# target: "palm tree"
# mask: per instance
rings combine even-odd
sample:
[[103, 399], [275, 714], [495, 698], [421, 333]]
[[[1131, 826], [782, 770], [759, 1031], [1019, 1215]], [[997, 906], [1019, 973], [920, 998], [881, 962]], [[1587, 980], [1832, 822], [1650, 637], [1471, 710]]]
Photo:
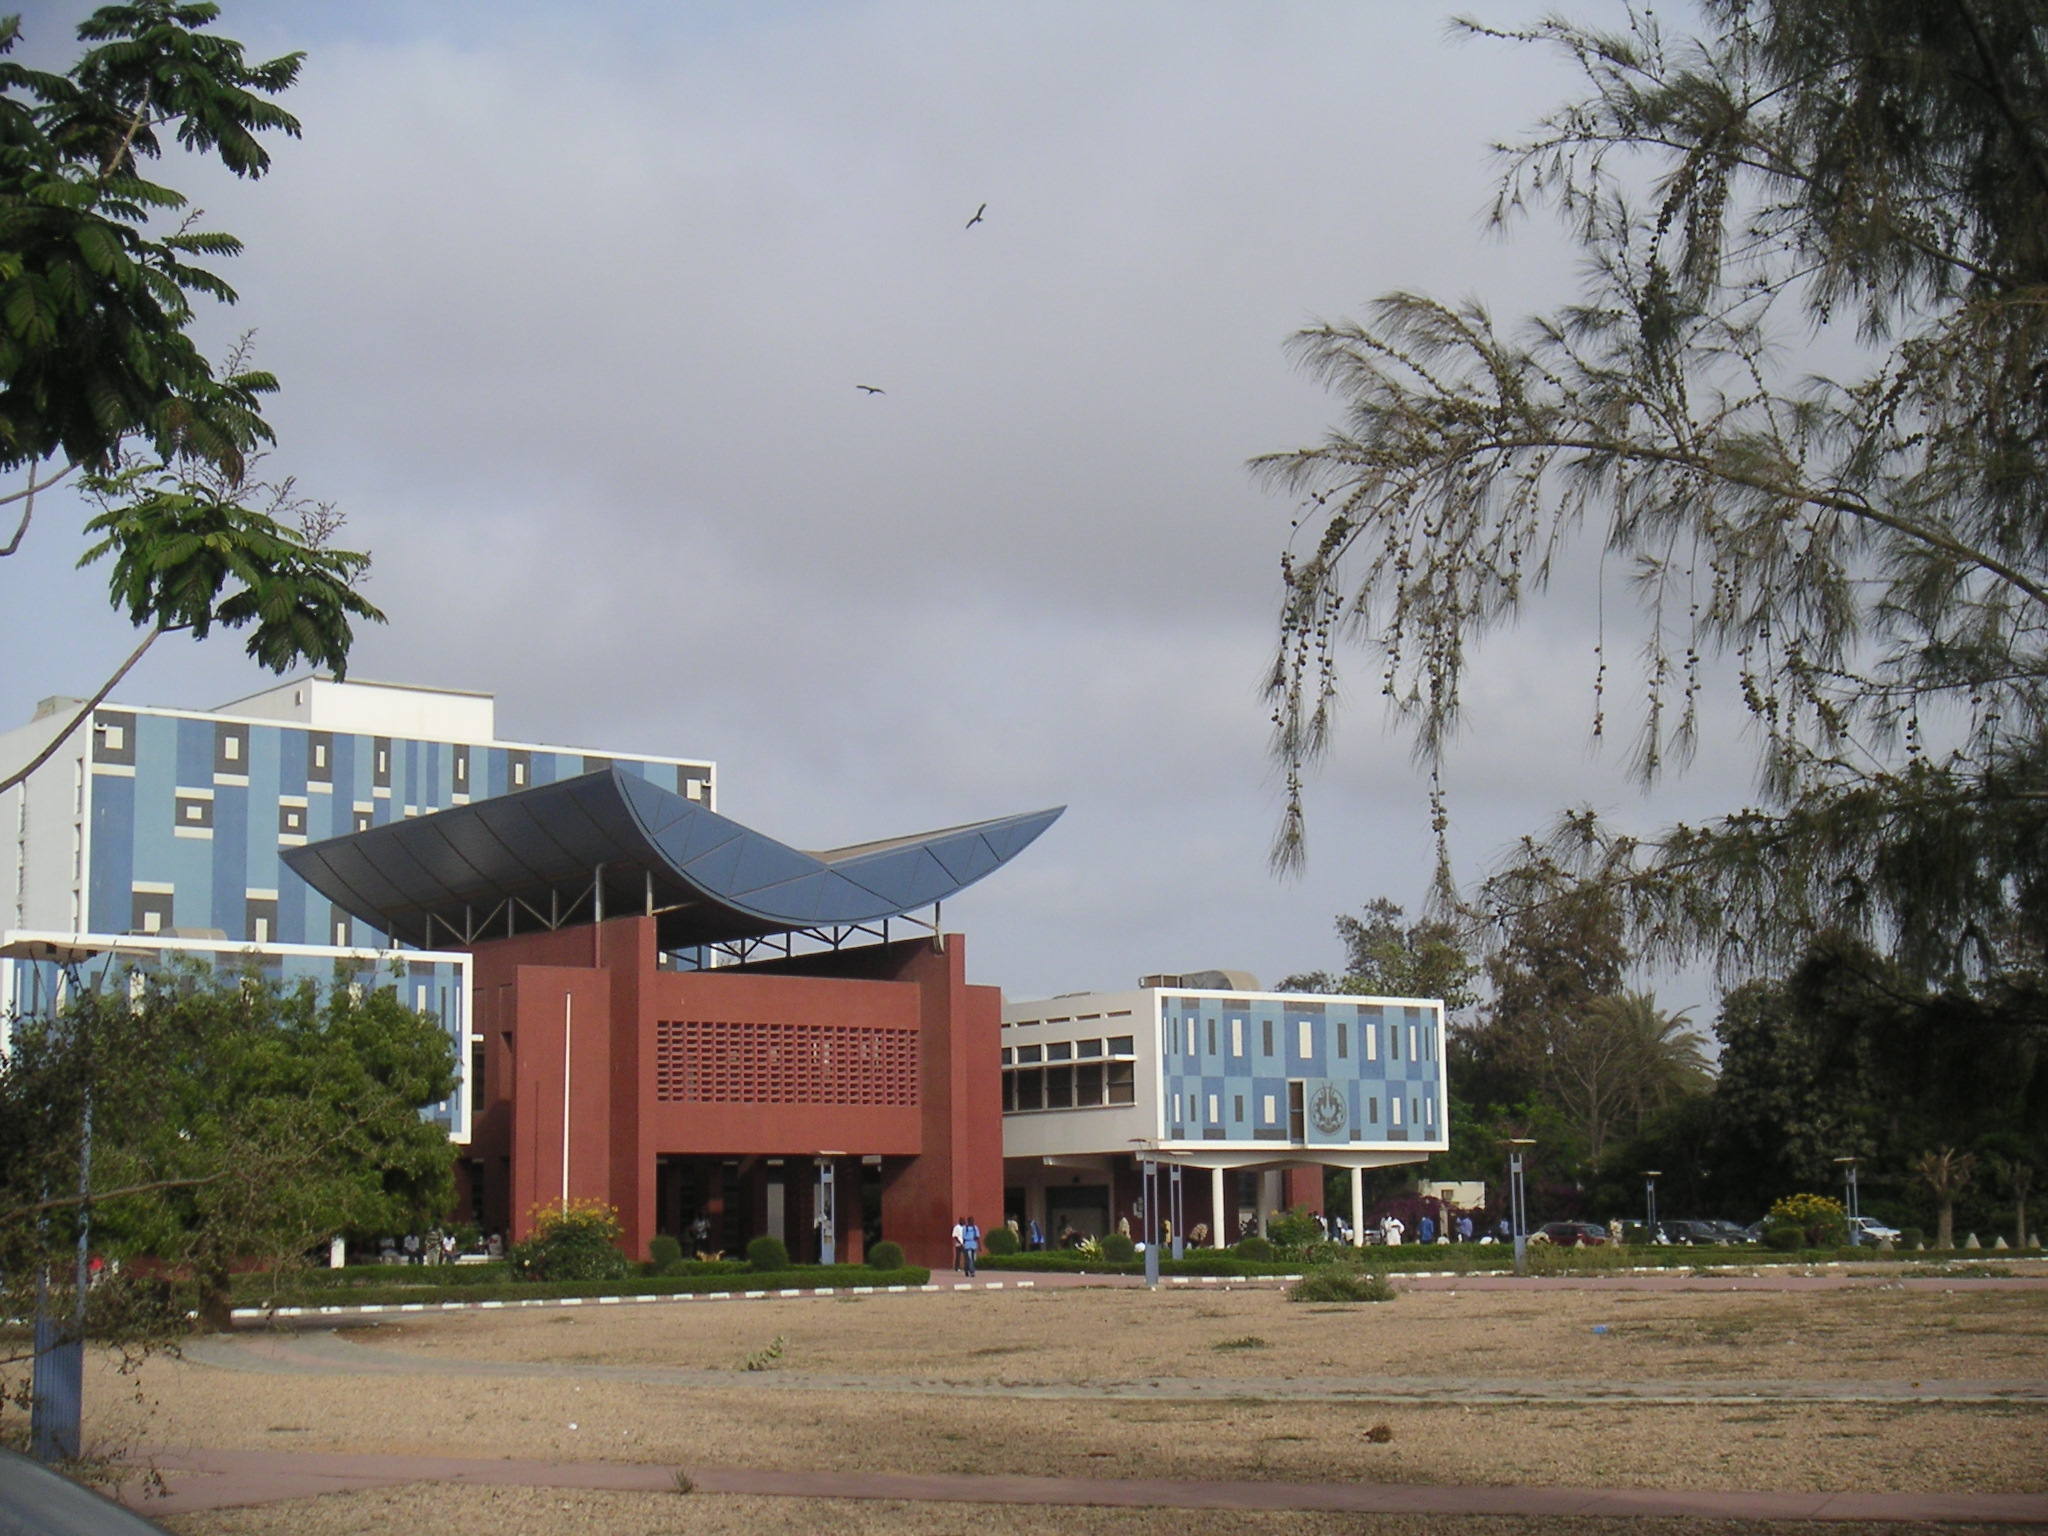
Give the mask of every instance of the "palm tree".
[[2030, 1192], [2034, 1170], [2030, 1164], [2019, 1158], [2005, 1158], [1993, 1155], [1988, 1160], [1994, 1172], [2011, 1191], [2015, 1199], [2016, 1238], [2014, 1247], [2023, 1250], [2027, 1247], [2028, 1233], [2026, 1214], [2027, 1197]]
[[1975, 1172], [1977, 1159], [1974, 1154], [1943, 1147], [1939, 1152], [1924, 1152], [1911, 1166], [1913, 1172], [1935, 1197], [1937, 1204], [1937, 1249], [1953, 1249], [1953, 1211], [1955, 1199], [1969, 1184]]

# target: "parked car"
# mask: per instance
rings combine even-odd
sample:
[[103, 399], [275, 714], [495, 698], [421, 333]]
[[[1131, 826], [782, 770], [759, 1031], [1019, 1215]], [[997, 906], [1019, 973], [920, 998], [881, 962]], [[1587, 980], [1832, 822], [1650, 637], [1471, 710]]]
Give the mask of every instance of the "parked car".
[[1609, 1240], [1607, 1229], [1594, 1223], [1570, 1221], [1555, 1221], [1540, 1227], [1539, 1232], [1550, 1243], [1561, 1246], [1598, 1246], [1607, 1244]]
[[1882, 1240], [1888, 1240], [1897, 1244], [1902, 1235], [1900, 1230], [1885, 1224], [1872, 1217], [1860, 1216], [1849, 1221], [1851, 1245], [1868, 1242], [1872, 1246]]
[[1754, 1243], [1760, 1239], [1752, 1235], [1747, 1227], [1724, 1219], [1714, 1219], [1705, 1223], [1718, 1233], [1720, 1242], [1731, 1245]]

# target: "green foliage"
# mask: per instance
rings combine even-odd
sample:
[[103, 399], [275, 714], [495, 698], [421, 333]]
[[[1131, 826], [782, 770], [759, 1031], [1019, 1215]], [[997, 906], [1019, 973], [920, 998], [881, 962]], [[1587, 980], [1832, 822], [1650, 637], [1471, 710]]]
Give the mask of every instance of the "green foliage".
[[1267, 1239], [1254, 1234], [1241, 1239], [1232, 1250], [1239, 1258], [1257, 1262], [1271, 1262], [1275, 1256], [1275, 1245]]
[[1766, 1227], [1764, 1237], [1764, 1245], [1777, 1252], [1795, 1252], [1806, 1246], [1804, 1234], [1799, 1227], [1791, 1225]]
[[1304, 1249], [1323, 1240], [1323, 1232], [1313, 1213], [1303, 1208], [1269, 1216], [1266, 1233], [1267, 1239], [1276, 1249]]
[[1287, 1289], [1287, 1300], [1294, 1302], [1346, 1303], [1391, 1301], [1396, 1293], [1386, 1275], [1380, 1272], [1331, 1267], [1323, 1267], [1305, 1276]]
[[616, 1209], [600, 1201], [573, 1201], [535, 1206], [532, 1215], [532, 1232], [527, 1241], [513, 1245], [508, 1254], [508, 1267], [515, 1278], [550, 1282], [621, 1279], [633, 1271], [618, 1245], [622, 1230]]
[[[1822, 931], [1882, 935], [1916, 979], [1971, 986], [2038, 965], [2048, 894], [2048, 401], [2036, 384], [2048, 359], [2039, 295], [2048, 287], [2048, 22], [2029, 0], [1931, 6], [1900, 0], [1706, 0], [1698, 38], [1667, 36], [1658, 12], [1634, 7], [1616, 32], [1547, 19], [1512, 37], [1553, 50], [1583, 74], [1583, 89], [1505, 156], [1496, 217], [1548, 202], [1582, 247], [1578, 287], [1543, 314], [1498, 325], [1482, 304], [1391, 293], [1366, 318], [1303, 331], [1296, 354], [1341, 400], [1341, 423], [1321, 441], [1257, 466], [1301, 499], [1270, 688], [1290, 794], [1278, 854], [1300, 856], [1302, 772], [1329, 745], [1345, 639], [1366, 644], [1373, 676], [1436, 769], [1456, 731], [1471, 650], [1520, 622], [1556, 573], [1582, 571], [1640, 603], [1632, 762], [1646, 782], [1686, 763], [1720, 688], [1753, 718], [1760, 802], [1643, 840], [1585, 813], [1566, 815], [1535, 855], [1612, 893], [1639, 948], [1782, 970]], [[1588, 668], [1594, 736], [1608, 737], [1611, 693], [1609, 636]]]
[[747, 1246], [747, 1262], [754, 1271], [782, 1271], [790, 1268], [790, 1259], [787, 1248], [781, 1239], [766, 1235], [754, 1238]]
[[58, 1021], [19, 1020], [0, 1074], [0, 1273], [19, 1285], [46, 1252], [62, 1253], [71, 1240], [72, 1204], [39, 1211], [50, 1190], [75, 1189], [86, 1103], [92, 1104], [93, 1246], [112, 1257], [150, 1255], [198, 1276], [203, 1321], [225, 1325], [231, 1269], [253, 1263], [277, 1271], [296, 1266], [310, 1247], [339, 1232], [420, 1230], [444, 1214], [454, 1194], [446, 1131], [420, 1115], [454, 1091], [456, 1059], [439, 1022], [404, 1007], [390, 990], [363, 991], [341, 976], [325, 993], [309, 984], [285, 990], [256, 976], [232, 977], [200, 967], [171, 966], [75, 994]]
[[659, 1234], [649, 1242], [649, 1262], [652, 1273], [659, 1274], [665, 1273], [682, 1262], [683, 1252], [680, 1242], [670, 1234]]
[[1826, 1196], [1802, 1192], [1784, 1196], [1774, 1203], [1767, 1215], [1767, 1232], [1788, 1228], [1798, 1233], [1803, 1246], [1813, 1248], [1833, 1248], [1845, 1245], [1847, 1238], [1847, 1215], [1842, 1203]]
[[1926, 1234], [1922, 1228], [1909, 1226], [1901, 1229], [1901, 1236], [1898, 1246], [1901, 1251], [1911, 1252], [1923, 1247], [1926, 1241]]
[[1339, 993], [1396, 998], [1441, 998], [1448, 1013], [1459, 1013], [1477, 1001], [1472, 986], [1478, 970], [1468, 952], [1463, 936], [1455, 924], [1435, 918], [1406, 924], [1402, 907], [1385, 898], [1375, 898], [1357, 915], [1339, 914], [1334, 925], [1347, 953], [1347, 970], [1338, 978], [1319, 971], [1284, 978], [1277, 990]]
[[1100, 1257], [1112, 1263], [1123, 1264], [1132, 1262], [1138, 1257], [1134, 1239], [1120, 1233], [1111, 1232], [1100, 1239], [1099, 1248]]
[[786, 1351], [786, 1336], [778, 1334], [765, 1348], [748, 1353], [743, 1362], [743, 1368], [749, 1372], [774, 1369], [781, 1363]]
[[1006, 1225], [998, 1225], [990, 1228], [984, 1235], [983, 1251], [989, 1255], [1002, 1256], [1018, 1253], [1021, 1246], [1018, 1236]]
[[869, 1267], [878, 1270], [897, 1270], [904, 1266], [904, 1252], [899, 1244], [885, 1239], [874, 1244], [867, 1251], [866, 1260]]

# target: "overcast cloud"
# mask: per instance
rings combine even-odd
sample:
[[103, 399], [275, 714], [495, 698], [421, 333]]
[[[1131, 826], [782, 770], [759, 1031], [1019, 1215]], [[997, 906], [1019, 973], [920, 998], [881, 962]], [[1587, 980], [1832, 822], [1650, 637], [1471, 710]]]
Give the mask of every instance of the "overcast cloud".
[[[303, 46], [302, 142], [274, 145], [275, 173], [247, 186], [173, 156], [164, 173], [249, 246], [231, 272], [243, 303], [206, 323], [216, 340], [256, 326], [262, 363], [283, 376], [276, 468], [342, 505], [391, 624], [362, 634], [358, 675], [495, 691], [501, 735], [718, 760], [723, 810], [791, 842], [822, 847], [1064, 802], [1070, 812], [1028, 855], [948, 908], [981, 979], [1019, 996], [1131, 983], [1141, 971], [1231, 965], [1272, 978], [1339, 960], [1331, 916], [1380, 894], [1416, 907], [1430, 867], [1425, 792], [1404, 742], [1361, 702], [1313, 791], [1309, 874], [1280, 883], [1265, 868], [1278, 802], [1257, 686], [1270, 651], [1289, 506], [1253, 485], [1245, 460], [1316, 437], [1337, 407], [1286, 365], [1285, 336], [1397, 288], [1482, 297], [1507, 316], [1565, 295], [1573, 258], [1541, 223], [1504, 242], [1484, 232], [1489, 140], [1515, 135], [1573, 86], [1556, 62], [1526, 49], [1445, 40], [1446, 10], [1396, 4], [1185, 5], [314, 6], [228, 2], [223, 28], [265, 54]], [[1740, 741], [1718, 739], [1692, 777], [1651, 804], [1588, 747], [1592, 635], [1586, 578], [1517, 635], [1484, 651], [1451, 784], [1458, 860], [1469, 875], [1564, 805], [1590, 801], [1637, 823], [1729, 805], [1747, 786]], [[41, 694], [86, 691], [133, 642], [92, 575], [71, 574], [77, 528], [52, 515], [0, 577], [0, 721], [22, 721]], [[120, 692], [133, 701], [208, 706], [263, 683], [226, 637], [160, 647]], [[29, 8], [30, 56], [62, 64], [81, 4]]]

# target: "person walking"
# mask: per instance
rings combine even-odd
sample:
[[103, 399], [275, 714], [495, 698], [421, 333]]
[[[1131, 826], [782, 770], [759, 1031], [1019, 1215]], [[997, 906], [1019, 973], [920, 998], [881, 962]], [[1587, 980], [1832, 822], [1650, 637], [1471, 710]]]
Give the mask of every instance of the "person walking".
[[960, 1243], [963, 1256], [966, 1277], [971, 1280], [976, 1277], [976, 1260], [981, 1241], [981, 1232], [970, 1215], [963, 1218], [960, 1230]]
[[1043, 1231], [1037, 1219], [1032, 1217], [1027, 1224], [1027, 1246], [1030, 1251], [1042, 1251], [1045, 1246], [1045, 1241]]
[[952, 1230], [952, 1240], [953, 1244], [952, 1267], [957, 1273], [962, 1267], [964, 1250], [963, 1237], [967, 1218], [963, 1217], [955, 1221]]

